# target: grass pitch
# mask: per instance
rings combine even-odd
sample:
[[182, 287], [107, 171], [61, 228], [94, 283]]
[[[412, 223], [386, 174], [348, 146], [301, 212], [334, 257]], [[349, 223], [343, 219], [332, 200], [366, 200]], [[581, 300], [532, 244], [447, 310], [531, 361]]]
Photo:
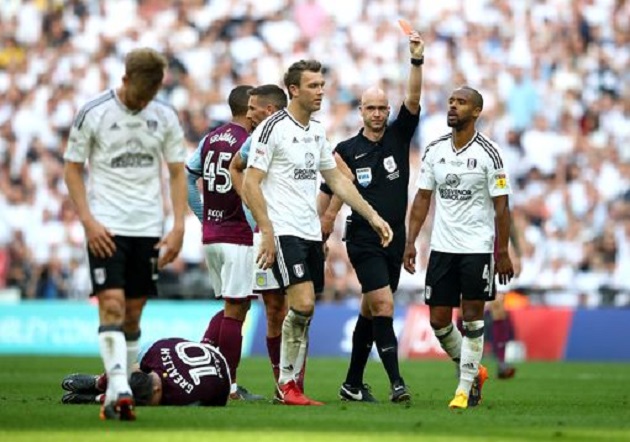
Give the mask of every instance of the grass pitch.
[[[527, 363], [519, 365], [516, 379], [501, 381], [492, 376], [484, 388], [484, 402], [477, 408], [454, 412], [447, 407], [456, 386], [453, 365], [446, 361], [409, 361], [401, 363], [401, 371], [413, 393], [413, 402], [409, 406], [387, 403], [389, 385], [379, 362], [369, 362], [365, 380], [371, 384], [380, 404], [341, 403], [337, 397], [338, 388], [345, 375], [347, 361], [343, 359], [311, 359], [308, 365], [306, 389], [309, 396], [327, 403], [324, 407], [291, 407], [259, 403], [231, 403], [224, 408], [178, 407], [139, 408], [137, 422], [103, 422], [98, 419], [98, 406], [80, 406], [62, 405], [60, 382], [64, 375], [73, 372], [100, 373], [101, 362], [95, 358], [49, 357], [6, 357], [0, 357], [0, 441], [111, 441], [156, 442], [245, 441], [249, 442], [312, 441], [454, 441], [630, 441], [630, 364], [544, 363]], [[238, 381], [253, 392], [271, 395], [273, 390], [271, 371], [265, 358], [250, 358], [242, 361]], [[491, 375], [495, 373], [494, 364], [488, 363]]]

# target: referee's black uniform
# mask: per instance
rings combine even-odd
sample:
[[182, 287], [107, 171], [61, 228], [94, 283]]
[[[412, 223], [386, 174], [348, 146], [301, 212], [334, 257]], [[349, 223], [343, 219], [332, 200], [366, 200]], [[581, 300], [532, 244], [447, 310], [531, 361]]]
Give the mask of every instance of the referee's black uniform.
[[[353, 211], [346, 222], [345, 240], [349, 258], [365, 293], [390, 285], [393, 293], [397, 288], [401, 270], [406, 235], [405, 222], [408, 200], [408, 187], [410, 172], [409, 157], [410, 143], [419, 121], [420, 110], [414, 116], [403, 103], [396, 119], [386, 128], [382, 138], [376, 142], [370, 140], [363, 135], [363, 128], [355, 136], [338, 144], [336, 151], [355, 175], [355, 185], [361, 195], [391, 227], [394, 233], [393, 242], [386, 248], [381, 247], [379, 236], [361, 215]], [[324, 184], [321, 190], [329, 194], [331, 190]]]

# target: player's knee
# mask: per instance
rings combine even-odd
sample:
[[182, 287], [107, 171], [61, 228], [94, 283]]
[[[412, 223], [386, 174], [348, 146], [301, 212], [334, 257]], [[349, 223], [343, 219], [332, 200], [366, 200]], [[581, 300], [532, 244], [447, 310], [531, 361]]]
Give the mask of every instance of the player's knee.
[[102, 323], [111, 324], [122, 324], [125, 320], [125, 312], [124, 303], [121, 303], [119, 300], [111, 298], [102, 300], [99, 304], [100, 316]]
[[435, 331], [441, 330], [446, 328], [450, 325], [452, 325], [452, 321], [443, 321], [431, 320], [430, 323], [431, 328]]
[[464, 322], [471, 322], [476, 321], [483, 320], [484, 316], [484, 312], [483, 308], [479, 309], [480, 308], [468, 308], [470, 309], [465, 309], [462, 313], [462, 318]]
[[291, 310], [293, 310], [304, 316], [312, 316], [314, 312], [314, 304], [312, 300], [305, 299], [301, 299], [291, 304]]
[[504, 319], [506, 315], [506, 312], [503, 303], [497, 300], [491, 303], [490, 304], [489, 309], [493, 319]]
[[393, 296], [388, 286], [371, 292], [365, 295], [372, 316], [383, 316], [392, 317], [394, 311]]
[[245, 301], [234, 302], [232, 301], [227, 301], [224, 310], [226, 318], [227, 317], [233, 318], [242, 321], [244, 321], [249, 310], [251, 305], [251, 301], [247, 300]]
[[392, 317], [394, 310], [393, 301], [385, 299], [380, 299], [370, 304], [370, 309], [372, 316], [381, 316]]

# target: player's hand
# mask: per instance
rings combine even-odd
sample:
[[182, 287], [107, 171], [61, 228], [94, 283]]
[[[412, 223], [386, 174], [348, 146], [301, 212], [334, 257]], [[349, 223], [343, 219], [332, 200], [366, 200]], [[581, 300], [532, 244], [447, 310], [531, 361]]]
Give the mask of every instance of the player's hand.
[[94, 218], [93, 218], [85, 222], [83, 226], [85, 231], [88, 247], [91, 253], [98, 258], [109, 258], [115, 253], [116, 247], [111, 231], [104, 226]]
[[383, 220], [380, 216], [376, 215], [370, 220], [370, 224], [379, 236], [381, 240], [381, 245], [384, 247], [390, 246], [389, 245], [393, 239], [393, 232], [391, 228], [387, 222]]
[[412, 31], [409, 35], [409, 46], [411, 58], [419, 59], [423, 57], [424, 50], [425, 44], [420, 35], [417, 31]]
[[322, 241], [326, 241], [333, 232], [334, 228], [335, 219], [325, 213], [320, 219], [321, 228], [322, 236]]
[[417, 251], [416, 250], [415, 243], [407, 243], [404, 250], [403, 259], [403, 265], [406, 271], [411, 274], [415, 274], [416, 270], [415, 266], [416, 260]]
[[262, 235], [260, 249], [257, 257], [256, 262], [259, 268], [265, 270], [271, 268], [275, 261], [275, 257], [276, 253], [274, 237], [273, 232], [269, 232], [265, 233], [263, 231]]
[[499, 283], [503, 285], [507, 284], [514, 276], [515, 272], [514, 271], [513, 265], [507, 252], [503, 253], [499, 253], [497, 257], [496, 268], [496, 272], [499, 278]]
[[158, 268], [161, 269], [176, 259], [181, 250], [183, 242], [184, 230], [182, 229], [173, 229], [156, 244], [155, 249], [163, 249], [163, 250], [158, 259]]

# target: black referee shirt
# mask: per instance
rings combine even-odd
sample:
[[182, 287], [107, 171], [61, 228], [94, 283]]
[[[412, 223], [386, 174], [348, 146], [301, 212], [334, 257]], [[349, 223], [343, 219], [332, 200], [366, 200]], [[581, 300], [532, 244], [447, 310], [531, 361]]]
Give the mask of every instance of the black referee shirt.
[[[404, 224], [408, 202], [408, 186], [410, 174], [409, 155], [410, 143], [419, 121], [419, 113], [413, 116], [403, 103], [396, 119], [387, 127], [381, 140], [374, 142], [365, 137], [362, 128], [357, 135], [338, 144], [335, 150], [352, 171], [355, 177], [355, 186], [363, 197], [393, 228], [400, 224]], [[351, 217], [354, 226], [368, 223], [363, 217], [353, 211]], [[322, 184], [322, 191], [331, 194], [330, 188]]]

